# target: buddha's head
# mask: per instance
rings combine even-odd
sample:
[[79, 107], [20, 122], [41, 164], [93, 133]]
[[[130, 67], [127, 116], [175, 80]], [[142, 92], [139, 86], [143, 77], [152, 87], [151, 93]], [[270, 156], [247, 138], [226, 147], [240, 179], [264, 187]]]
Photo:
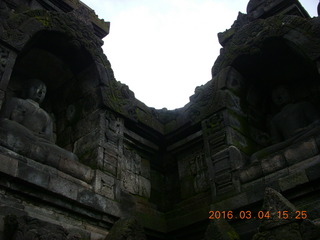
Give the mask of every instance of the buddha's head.
[[42, 103], [45, 97], [46, 93], [46, 86], [43, 82], [38, 79], [32, 79], [28, 81], [27, 92], [27, 98], [32, 100], [40, 104], [41, 103]]
[[288, 90], [285, 86], [281, 85], [272, 90], [272, 100], [276, 105], [281, 107], [285, 105], [286, 105], [291, 102], [291, 97]]

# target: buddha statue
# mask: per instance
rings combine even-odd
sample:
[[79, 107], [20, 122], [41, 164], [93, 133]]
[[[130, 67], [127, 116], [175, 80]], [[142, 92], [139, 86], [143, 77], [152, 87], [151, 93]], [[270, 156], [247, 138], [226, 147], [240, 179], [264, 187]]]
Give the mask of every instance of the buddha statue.
[[251, 156], [251, 162], [255, 162], [270, 154], [274, 153], [294, 143], [318, 133], [320, 131], [318, 127], [319, 125], [320, 114], [310, 102], [304, 101], [293, 103], [289, 92], [285, 86], [279, 86], [272, 91], [272, 100], [281, 110], [271, 119], [270, 128], [270, 136], [272, 144], [271, 146], [261, 150]]
[[46, 85], [41, 81], [37, 79], [28, 80], [27, 93], [27, 99], [25, 99], [14, 97], [8, 100], [3, 107], [0, 117], [0, 145], [9, 149], [21, 155], [58, 169], [72, 176], [90, 183], [93, 177], [93, 173], [90, 168], [80, 163], [76, 155], [58, 146], [54, 143], [53, 126], [53, 121], [49, 114], [43, 109], [40, 106], [46, 95]]

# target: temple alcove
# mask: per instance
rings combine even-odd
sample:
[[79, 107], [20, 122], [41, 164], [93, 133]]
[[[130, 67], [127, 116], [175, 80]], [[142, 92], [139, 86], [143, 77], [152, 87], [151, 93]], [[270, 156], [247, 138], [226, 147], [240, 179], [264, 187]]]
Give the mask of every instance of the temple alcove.
[[42, 80], [47, 86], [47, 94], [42, 104], [42, 108], [49, 112], [54, 120], [54, 129], [56, 136], [58, 145], [71, 151], [75, 150], [74, 144], [80, 137], [78, 131], [75, 127], [78, 121], [84, 118], [95, 106], [92, 102], [84, 101], [85, 97], [92, 94], [94, 99], [96, 94], [95, 85], [93, 79], [96, 79], [96, 86], [99, 78], [92, 58], [88, 52], [75, 41], [60, 32], [40, 31], [28, 42], [22, 51], [18, 56], [8, 86], [6, 97], [8, 100], [12, 97], [24, 97], [24, 87], [27, 80], [35, 78]]
[[[273, 102], [272, 95], [273, 90], [280, 86], [285, 86], [290, 96], [290, 103], [297, 105], [303, 102], [307, 103], [318, 113], [320, 112], [319, 103], [320, 103], [319, 92], [320, 80], [316, 64], [309, 59], [304, 53], [299, 46], [287, 40], [279, 38], [270, 38], [259, 44], [260, 48], [251, 54], [241, 55], [235, 59], [232, 65], [233, 69], [240, 74], [238, 79], [244, 82], [241, 94], [234, 92], [230, 95], [240, 99], [238, 108], [233, 108], [232, 119], [241, 119], [241, 129], [233, 124], [232, 129], [236, 130], [246, 144], [239, 144], [237, 136], [231, 140], [233, 145], [246, 155], [244, 167], [245, 170], [241, 172], [241, 181], [246, 182], [268, 174], [291, 165], [300, 158], [302, 162], [303, 156], [298, 157], [294, 160], [290, 160], [288, 153], [290, 148], [289, 146], [294, 143], [300, 147], [300, 152], [305, 152], [306, 157], [312, 157], [316, 152], [312, 146], [316, 143], [307, 135], [299, 140], [291, 140], [285, 144], [286, 140], [273, 150], [269, 147], [275, 146], [272, 139], [274, 139], [271, 122], [282, 109]], [[298, 121], [300, 119], [292, 119], [287, 123]]]
[[[272, 102], [271, 95], [272, 89], [278, 86], [283, 85], [288, 86], [290, 94], [292, 95], [292, 102], [296, 102], [304, 100], [309, 101], [320, 110], [318, 106], [320, 101], [318, 96], [320, 80], [315, 64], [299, 51], [299, 47], [285, 39], [275, 38], [271, 38], [264, 41], [261, 45], [260, 50], [253, 54], [249, 55], [242, 55], [235, 59], [232, 65], [245, 79], [246, 91], [242, 104], [244, 112], [246, 112], [249, 125], [262, 131], [268, 133], [270, 120], [280, 109]], [[261, 147], [266, 146], [262, 143], [258, 143]], [[265, 142], [266, 145], [269, 143]]]

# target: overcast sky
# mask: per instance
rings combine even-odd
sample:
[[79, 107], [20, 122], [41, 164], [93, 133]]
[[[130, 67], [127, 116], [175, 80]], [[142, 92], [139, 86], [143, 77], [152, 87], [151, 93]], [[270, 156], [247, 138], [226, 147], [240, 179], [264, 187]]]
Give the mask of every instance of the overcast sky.
[[[229, 29], [240, 11], [245, 14], [248, 0], [80, 0], [96, 11], [99, 17], [111, 23], [109, 35], [103, 39], [104, 43], [103, 49], [111, 64], [116, 79], [128, 85], [138, 99], [151, 107], [173, 109], [182, 107], [189, 102], [189, 98], [194, 92], [195, 87], [202, 85], [211, 79], [211, 68], [219, 54], [221, 46], [218, 42], [217, 33]], [[318, 0], [300, 0], [302, 4], [311, 16], [317, 16], [316, 11]]]

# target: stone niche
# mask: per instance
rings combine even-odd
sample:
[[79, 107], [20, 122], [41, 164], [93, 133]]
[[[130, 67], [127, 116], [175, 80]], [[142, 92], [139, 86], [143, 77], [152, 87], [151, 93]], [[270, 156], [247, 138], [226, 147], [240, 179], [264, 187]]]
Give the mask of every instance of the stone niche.
[[[59, 159], [58, 163], [51, 158], [45, 158], [40, 154], [36, 160], [25, 147], [24, 152], [10, 148], [2, 143], [0, 149], [1, 168], [0, 181], [0, 239], [3, 239], [4, 217], [12, 214], [18, 217], [26, 215], [33, 218], [59, 225], [63, 225], [67, 230], [79, 232], [83, 239], [100, 239], [106, 236], [110, 227], [120, 216], [119, 206], [114, 202], [115, 196], [115, 179], [103, 169], [103, 160], [101, 144], [101, 136], [105, 136], [106, 116], [106, 110], [101, 108], [102, 100], [100, 89], [101, 75], [107, 72], [103, 65], [109, 66], [108, 61], [101, 51], [101, 40], [95, 36], [93, 30], [70, 14], [59, 13], [40, 10], [32, 10], [21, 13], [9, 10], [1, 1], [0, 6], [1, 16], [0, 20], [1, 36], [0, 48], [1, 52], [0, 84], [1, 114], [4, 114], [7, 103], [16, 98], [26, 99], [26, 85], [30, 79], [40, 79], [47, 87], [46, 96], [40, 106], [50, 117], [53, 121], [54, 144], [49, 143], [70, 156], [77, 156], [77, 161], [70, 161], [63, 155]], [[31, 152], [36, 153], [37, 146], [46, 146], [33, 143], [34, 148]], [[31, 146], [34, 139], [30, 139], [30, 145], [27, 140], [25, 146]], [[11, 141], [9, 145], [14, 145], [20, 141]], [[94, 218], [97, 222], [90, 222], [89, 218]], [[48, 151], [48, 156], [56, 155]], [[88, 179], [85, 172], [90, 173]], [[6, 137], [12, 135], [3, 133]], [[106, 76], [103, 81], [108, 81]], [[81, 221], [77, 216], [81, 215]]]
[[[246, 118], [242, 118], [242, 126], [240, 131], [251, 145], [244, 148], [237, 146], [240, 150], [244, 150], [249, 158], [247, 165], [256, 165], [258, 161], [263, 164], [262, 169], [248, 173], [248, 179], [243, 175], [242, 181], [247, 181], [255, 179], [261, 174], [269, 174], [294, 163], [289, 160], [285, 161], [274, 160], [274, 166], [270, 163], [276, 154], [280, 160], [288, 146], [294, 143], [303, 142], [308, 140], [308, 136], [297, 139], [291, 139], [286, 146], [285, 139], [276, 132], [280, 126], [274, 126], [273, 120], [284, 106], [277, 106], [272, 98], [274, 89], [281, 87], [285, 88], [290, 98], [288, 105], [296, 105], [300, 103], [307, 103], [312, 106], [312, 110], [306, 110], [308, 116], [311, 111], [320, 112], [319, 105], [319, 76], [316, 65], [305, 57], [298, 46], [287, 40], [276, 38], [270, 38], [263, 42], [259, 52], [258, 53], [239, 56], [232, 64], [235, 69], [242, 75], [245, 82], [246, 90], [241, 100], [241, 112], [245, 113]], [[312, 157], [317, 154], [317, 150], [313, 150], [311, 142], [308, 146], [300, 148], [301, 154], [307, 158]], [[287, 124], [294, 124], [300, 120], [293, 117], [290, 120], [286, 119]], [[278, 143], [279, 147], [271, 148]], [[315, 112], [315, 119], [319, 115]]]
[[89, 53], [66, 36], [60, 33], [42, 31], [36, 34], [27, 44], [17, 58], [6, 93], [6, 100], [15, 97], [24, 97], [25, 84], [31, 79], [35, 78], [39, 79], [45, 83], [47, 87], [47, 94], [41, 107], [50, 114], [54, 122], [54, 131], [56, 144], [65, 149], [74, 153], [79, 156], [80, 161], [87, 165], [91, 164], [84, 154], [86, 146], [78, 147], [77, 143], [81, 138], [89, 133], [93, 130], [89, 123], [88, 118], [92, 118], [99, 102], [96, 92], [98, 83], [91, 80], [98, 79], [98, 74], [93, 64], [93, 60]]

